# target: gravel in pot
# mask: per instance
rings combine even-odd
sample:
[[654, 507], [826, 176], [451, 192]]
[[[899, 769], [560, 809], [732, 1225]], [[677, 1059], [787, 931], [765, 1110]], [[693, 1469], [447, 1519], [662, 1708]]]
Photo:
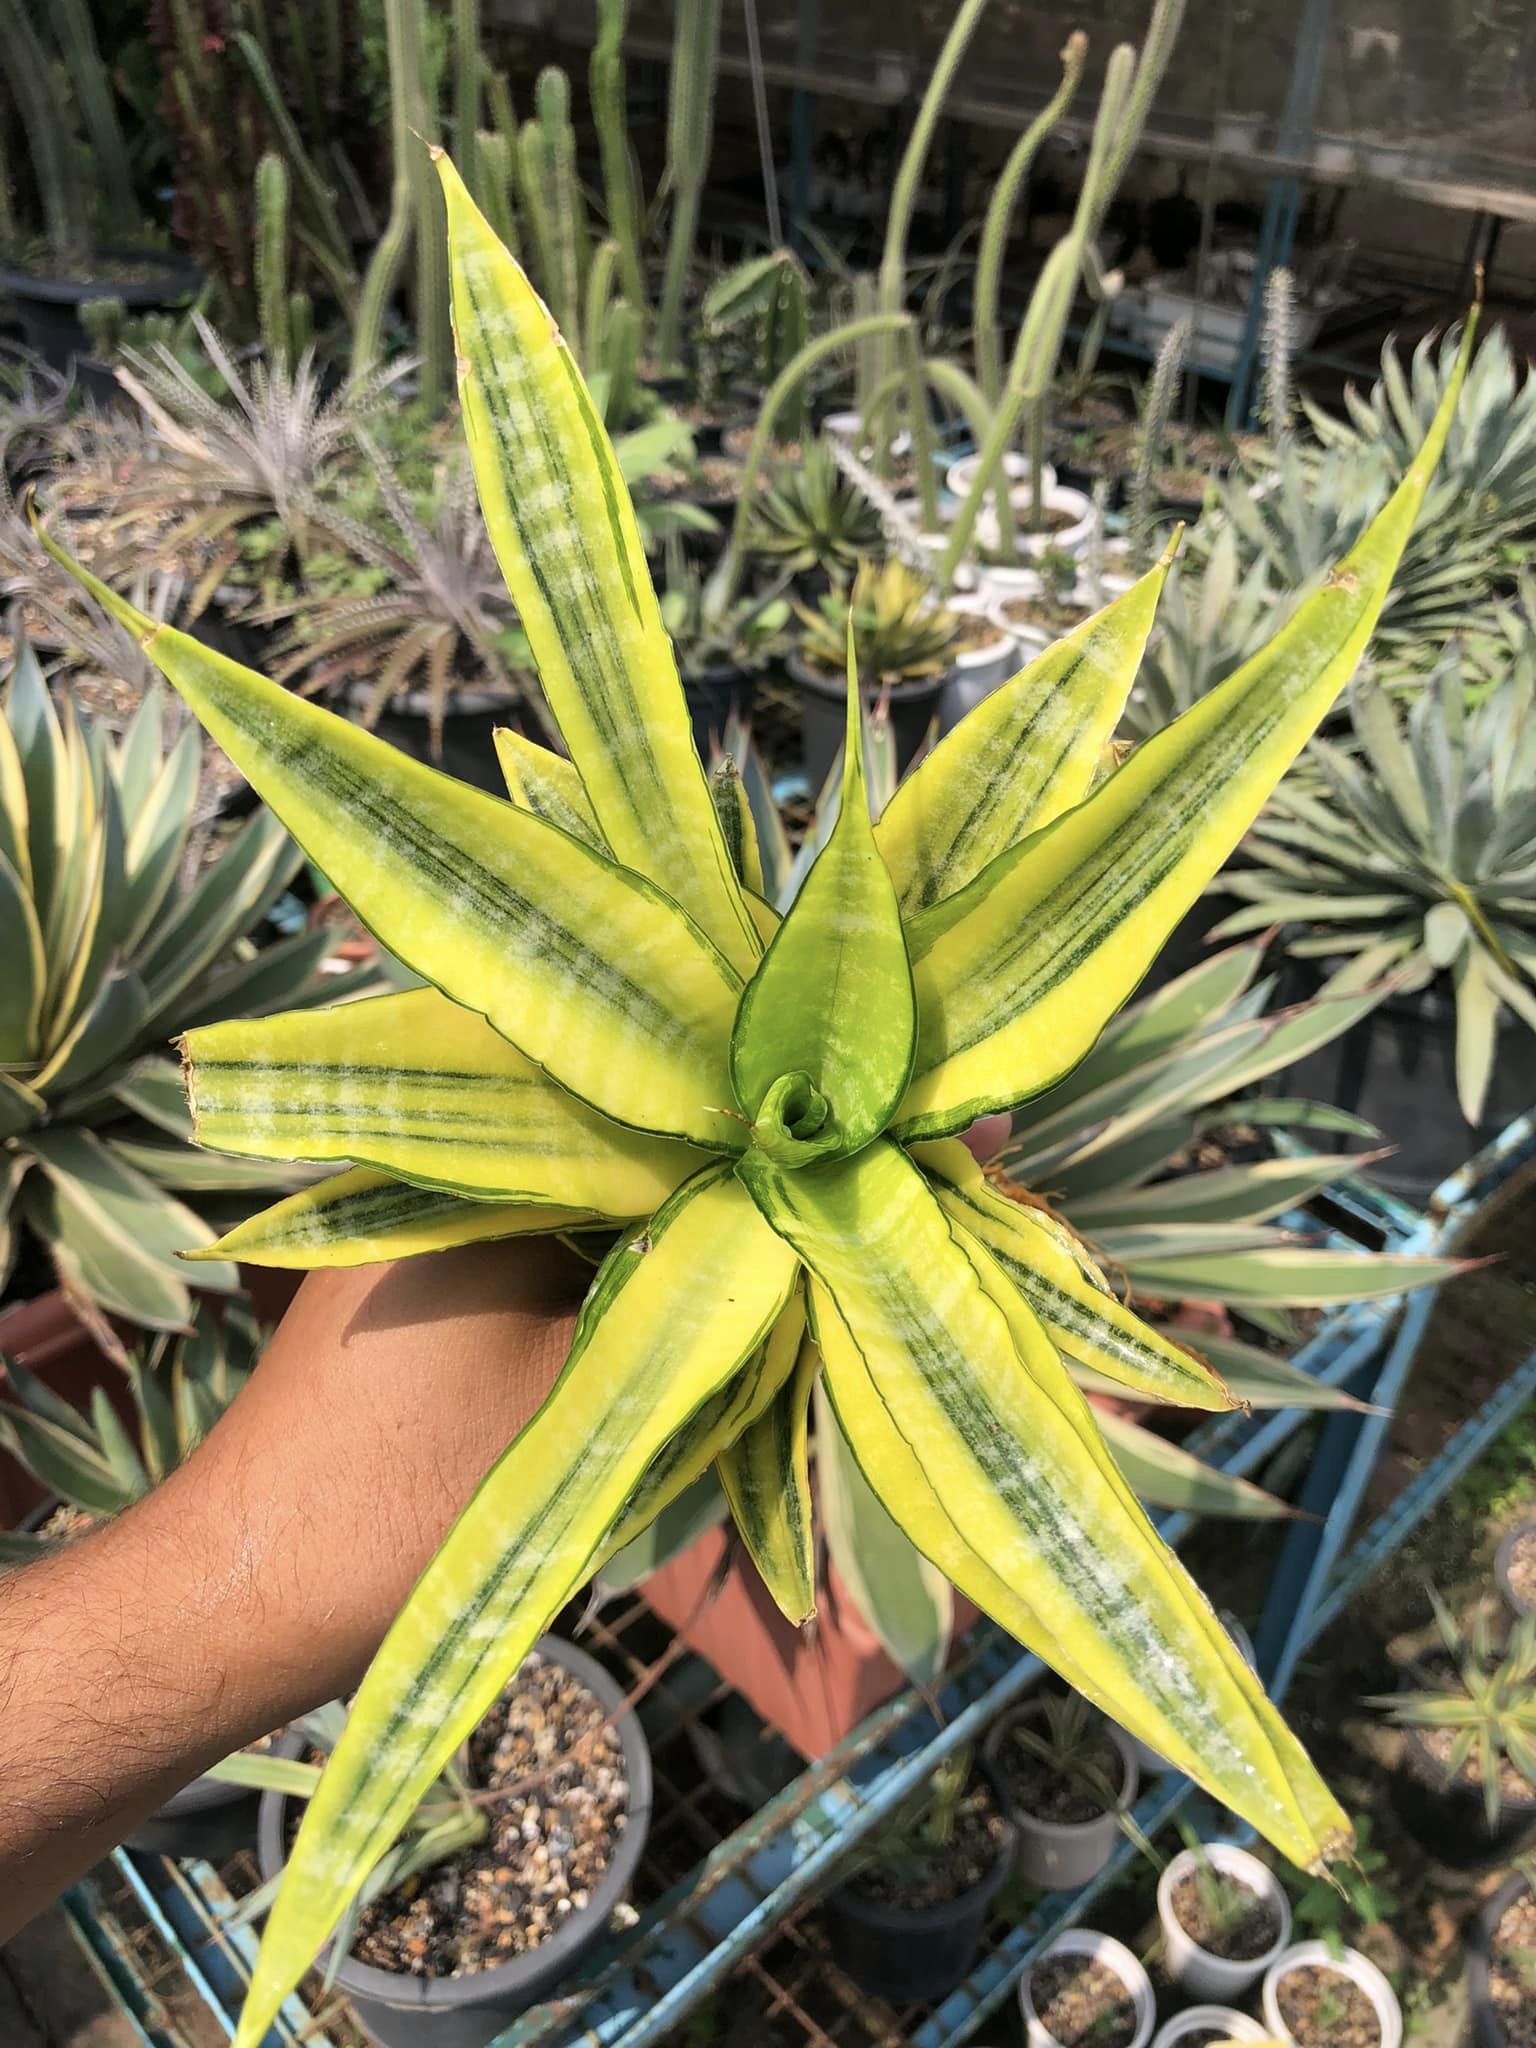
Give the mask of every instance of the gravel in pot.
[[1467, 1975], [1473, 2048], [1536, 2048], [1536, 1898], [1524, 1876], [1517, 1874], [1500, 1887], [1478, 1915], [1469, 1944]]
[[1281, 1979], [1276, 1994], [1277, 2006], [1288, 2032], [1299, 2048], [1381, 2048], [1381, 2024], [1373, 2003], [1363, 1989], [1343, 1972], [1322, 1963], [1293, 1968]]
[[1182, 1926], [1202, 1950], [1221, 1959], [1242, 1962], [1257, 1960], [1275, 1945], [1281, 1931], [1280, 1914], [1272, 1902], [1236, 1879], [1218, 1873], [1215, 1881], [1223, 1899], [1216, 1906], [1194, 1872], [1186, 1873], [1172, 1889], [1172, 1907]]
[[1078, 1928], [1067, 1931], [1035, 1962], [1020, 1983], [1019, 1998], [1030, 2048], [1146, 2048], [1156, 2022], [1156, 2002], [1149, 1979], [1134, 1955], [1121, 1943], [1095, 1930]]

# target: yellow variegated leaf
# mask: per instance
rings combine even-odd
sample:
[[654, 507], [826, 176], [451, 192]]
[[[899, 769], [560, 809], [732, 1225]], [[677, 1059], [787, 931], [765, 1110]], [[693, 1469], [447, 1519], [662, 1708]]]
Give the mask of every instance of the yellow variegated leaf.
[[518, 264], [497, 239], [446, 156], [436, 154], [447, 206], [453, 317], [463, 418], [488, 532], [528, 639], [548, 702], [608, 844], [618, 859], [656, 882], [681, 905], [741, 972], [749, 973], [761, 950], [735, 878], [700, 765], [672, 646], [663, 626], [631, 501], [609, 439], [565, 342]]
[[736, 1378], [699, 1408], [690, 1420], [652, 1460], [592, 1569], [597, 1571], [646, 1529], [665, 1508], [706, 1472], [731, 1445], [764, 1414], [796, 1368], [806, 1321], [803, 1290], [796, 1288], [765, 1342]]
[[651, 1212], [702, 1161], [690, 1147], [612, 1123], [559, 1086], [480, 1017], [427, 987], [312, 1011], [204, 1026], [182, 1039], [195, 1139], [210, 1148], [250, 1157], [360, 1163], [412, 1181], [472, 1196], [546, 1204], [627, 1219]]
[[913, 1148], [921, 1166], [938, 1182], [936, 1190], [943, 1208], [988, 1248], [1045, 1327], [1055, 1344], [1074, 1362], [1146, 1397], [1206, 1410], [1227, 1410], [1237, 1405], [1223, 1382], [1204, 1362], [1143, 1321], [1085, 1272], [1084, 1257], [1063, 1242], [1063, 1228], [1038, 1210], [1009, 1199], [988, 1181], [964, 1145], [954, 1139]]
[[599, 1220], [586, 1213], [554, 1207], [469, 1199], [443, 1190], [414, 1186], [368, 1168], [357, 1168], [330, 1177], [284, 1199], [238, 1225], [213, 1244], [182, 1253], [189, 1260], [220, 1259], [298, 1270], [359, 1266], [432, 1252], [474, 1242], [579, 1229]]
[[745, 889], [759, 898], [763, 898], [766, 886], [756, 827], [744, 781], [734, 761], [727, 755], [717, 763], [710, 775], [710, 791], [734, 871]]
[[[1152, 1530], [1110, 1455], [1087, 1406], [1035, 1317], [986, 1249], [946, 1216], [921, 1173], [897, 1146], [881, 1140], [856, 1157], [785, 1173], [754, 1148], [735, 1167], [766, 1217], [809, 1267], [827, 1383], [854, 1449], [887, 1506], [915, 1543], [946, 1570], [958, 1547], [987, 1560], [975, 1597], [986, 1600], [986, 1577], [1002, 1580], [1013, 1595], [1002, 1621], [1106, 1711], [1159, 1750], [1306, 1868], [1343, 1852], [1350, 1838], [1347, 1820], [1245, 1665], [1198, 1588]], [[850, 1349], [899, 1436], [920, 1449], [929, 1497], [904, 1496], [901, 1470], [878, 1470], [883, 1431], [872, 1441], [861, 1433], [857, 1403], [841, 1400], [840, 1372]]]
[[40, 1033], [47, 974], [47, 958], [30, 891], [10, 859], [0, 852], [0, 927], [9, 937], [8, 958], [0, 972], [0, 1065], [24, 1065], [35, 1061], [40, 1050]]
[[125, 625], [365, 924], [396, 954], [455, 1000], [475, 1010], [571, 1091], [621, 1122], [728, 1151], [740, 1146], [740, 1128], [724, 1113], [731, 1101], [726, 1049], [741, 981], [731, 966], [674, 904], [648, 883], [533, 816], [409, 758], [379, 738], [138, 612], [42, 536], [47, 547]]
[[421, 1578], [373, 1662], [305, 1816], [264, 1934], [234, 2048], [257, 2048], [286, 1996], [416, 1806], [590, 1565], [657, 1452], [763, 1343], [791, 1293], [798, 1264], [725, 1168], [711, 1168], [681, 1187], [645, 1229], [609, 1254], [584, 1305], [566, 1364], [548, 1399], [487, 1476]]
[[797, 1626], [810, 1618], [816, 1607], [814, 1554], [809, 1473], [809, 1400], [820, 1361], [813, 1340], [805, 1338], [793, 1374], [782, 1383], [771, 1402], [718, 1457], [717, 1468], [738, 1531], [769, 1592], [787, 1618]]
[[909, 919], [970, 883], [991, 861], [1086, 797], [1136, 676], [1173, 550], [1169, 553], [1132, 588], [1031, 661], [1020, 673], [973, 708], [898, 788], [876, 826], [876, 843], [894, 879], [904, 916]]
[[836, 822], [741, 999], [732, 1038], [731, 1065], [737, 1101], [753, 1122], [753, 1143], [791, 1165], [858, 1150], [886, 1127], [910, 1073], [915, 1023], [910, 970], [895, 893], [874, 843], [864, 776], [861, 702], [850, 627], [846, 738], [841, 801]]
[[493, 734], [498, 760], [512, 802], [604, 853], [609, 852], [574, 764], [512, 729], [498, 727]]
[[894, 1126], [901, 1137], [942, 1135], [1044, 1090], [1077, 1064], [1142, 977], [1175, 924], [1226, 860], [1347, 680], [1370, 638], [1453, 417], [1471, 342], [1471, 321], [1457, 367], [1423, 446], [1389, 501], [1350, 553], [1260, 652], [1132, 754], [1087, 800], [993, 862], [962, 890], [920, 914], [907, 931], [918, 993], [919, 1027], [914, 1076]]

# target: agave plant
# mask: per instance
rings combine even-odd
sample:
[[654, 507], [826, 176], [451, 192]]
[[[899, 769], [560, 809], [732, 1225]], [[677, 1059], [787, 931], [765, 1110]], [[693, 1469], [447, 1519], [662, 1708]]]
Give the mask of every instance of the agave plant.
[[1147, 738], [1191, 706], [1241, 665], [1276, 630], [1277, 602], [1267, 564], [1260, 558], [1243, 567], [1234, 530], [1225, 523], [1219, 525], [1202, 570], [1177, 561], [1171, 569], [1141, 672], [1127, 705], [1122, 728], [1135, 739]]
[[[128, 1392], [133, 1411], [131, 1427], [122, 1420], [104, 1388], [93, 1389], [88, 1410], [75, 1409], [12, 1358], [0, 1359], [15, 1402], [0, 1404], [0, 1445], [66, 1510], [69, 1536], [119, 1513], [141, 1497], [190, 1455], [248, 1379], [262, 1342], [258, 1326], [243, 1303], [226, 1303], [217, 1318], [203, 1308], [187, 1335], [159, 1334], [137, 1347], [128, 1362]], [[47, 1527], [37, 1532], [0, 1534], [0, 1562], [23, 1562], [59, 1539], [57, 1532]]]
[[1291, 952], [1301, 957], [1355, 956], [1363, 973], [1402, 989], [1424, 988], [1438, 973], [1450, 975], [1456, 996], [1456, 1083], [1463, 1112], [1472, 1125], [1480, 1122], [1493, 1068], [1501, 1010], [1505, 1005], [1536, 1030], [1536, 631], [1526, 619], [1510, 619], [1513, 655], [1504, 677], [1469, 710], [1462, 651], [1450, 645], [1404, 718], [1385, 678], [1358, 678], [1349, 702], [1359, 756], [1314, 740], [1304, 772], [1282, 784], [1249, 836], [1257, 865], [1225, 875], [1220, 887], [1245, 903], [1217, 929], [1231, 936], [1284, 923]]
[[[156, 1329], [186, 1328], [193, 1307], [181, 1251], [209, 1247], [215, 1232], [180, 1198], [283, 1186], [289, 1175], [193, 1148], [177, 1067], [162, 1050], [175, 1025], [294, 1007], [337, 989], [315, 976], [330, 936], [307, 933], [255, 953], [247, 937], [286, 887], [302, 856], [276, 820], [260, 811], [183, 891], [177, 888], [198, 805], [202, 747], [190, 722], [167, 751], [158, 681], [117, 747], [64, 696], [55, 710], [37, 660], [23, 641], [12, 670], [0, 726], [0, 955], [0, 1274], [10, 1275], [24, 1231], [46, 1247], [61, 1287], [110, 1355], [128, 1363], [109, 1314]], [[232, 1291], [238, 1283], [234, 1267], [220, 1258], [198, 1273], [199, 1286]]]
[[750, 544], [753, 552], [785, 575], [805, 575], [819, 571], [843, 581], [856, 572], [862, 560], [880, 549], [882, 538], [880, 519], [869, 499], [843, 474], [827, 445], [811, 441], [794, 461], [780, 464], [765, 491], [754, 500]]
[[1450, 1733], [1451, 1741], [1443, 1764], [1447, 1784], [1474, 1765], [1490, 1833], [1497, 1828], [1503, 1803], [1503, 1772], [1506, 1762], [1536, 1794], [1536, 1615], [1524, 1615], [1514, 1624], [1502, 1649], [1496, 1649], [1486, 1609], [1479, 1609], [1469, 1630], [1463, 1631], [1439, 1594], [1429, 1589], [1446, 1668], [1441, 1682], [1370, 1700], [1397, 1726]]
[[99, 590], [368, 925], [432, 985], [362, 1005], [186, 1035], [193, 1113], [208, 1144], [334, 1160], [346, 1169], [234, 1230], [205, 1254], [303, 1266], [352, 1263], [476, 1240], [616, 1223], [556, 1387], [487, 1476], [389, 1632], [304, 1818], [241, 2016], [236, 2048], [252, 2048], [407, 1816], [556, 1610], [605, 1552], [722, 1456], [735, 1474], [744, 1537], [785, 1611], [803, 1618], [812, 1599], [802, 1416], [815, 1370], [876, 1495], [931, 1561], [1084, 1692], [1309, 1867], [1346, 1851], [1348, 1823], [1193, 1583], [1149, 1527], [1015, 1273], [1052, 1272], [1126, 1339], [1100, 1356], [1118, 1381], [1216, 1410], [1231, 1396], [1201, 1362], [1119, 1313], [1023, 1204], [988, 1219], [1012, 1266], [971, 1227], [970, 1158], [953, 1134], [1061, 1080], [1086, 1054], [1300, 749], [1360, 655], [1437, 457], [1455, 390], [1390, 507], [1288, 633], [1094, 789], [1094, 778], [1150, 626], [1160, 567], [945, 739], [872, 826], [864, 787], [860, 688], [850, 687], [842, 801], [827, 842], [783, 921], [755, 892], [758, 865], [740, 801], [723, 824], [694, 751], [686, 706], [613, 453], [558, 330], [440, 152], [446, 199], [461, 402], [487, 523], [570, 757], [545, 768], [577, 830], [468, 789]]
[[802, 626], [800, 648], [807, 662], [833, 676], [841, 673], [848, 657], [848, 640], [851, 631], [859, 676], [865, 683], [900, 684], [943, 673], [949, 665], [961, 638], [962, 624], [956, 614], [934, 601], [928, 580], [896, 556], [879, 564], [865, 560], [848, 590], [837, 586], [813, 609], [796, 606]]

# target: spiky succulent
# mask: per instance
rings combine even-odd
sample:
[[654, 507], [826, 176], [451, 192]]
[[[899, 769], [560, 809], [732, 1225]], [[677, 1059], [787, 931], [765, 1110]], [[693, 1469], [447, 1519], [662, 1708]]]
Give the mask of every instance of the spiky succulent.
[[1463, 1630], [1441, 1597], [1430, 1589], [1445, 1664], [1438, 1683], [1372, 1700], [1395, 1724], [1428, 1734], [1443, 1732], [1451, 1738], [1442, 1764], [1447, 1783], [1471, 1768], [1480, 1787], [1489, 1830], [1497, 1827], [1504, 1800], [1503, 1772], [1506, 1763], [1536, 1795], [1536, 1615], [1524, 1615], [1513, 1626], [1502, 1648], [1496, 1650], [1486, 1608], [1478, 1611], [1469, 1630]]
[[[202, 744], [191, 723], [165, 748], [163, 688], [157, 681], [117, 747], [64, 695], [56, 709], [31, 649], [23, 642], [10, 677], [0, 727], [0, 1136], [0, 1271], [9, 1274], [23, 1231], [45, 1246], [62, 1288], [111, 1354], [127, 1360], [108, 1315], [162, 1330], [186, 1327], [193, 1305], [180, 1252], [209, 1246], [215, 1234], [182, 1199], [292, 1184], [283, 1171], [194, 1149], [177, 1069], [163, 1049], [175, 1026], [290, 1007], [336, 990], [315, 973], [331, 941], [325, 932], [284, 940], [257, 954], [247, 939], [298, 869], [300, 852], [273, 816], [261, 811], [221, 848], [203, 830], [201, 872], [183, 889], [181, 879], [198, 815]], [[220, 1259], [198, 1274], [199, 1285], [225, 1291], [238, 1286], [234, 1266]]]
[[765, 491], [752, 502], [751, 550], [785, 574], [803, 575], [818, 571], [843, 580], [855, 573], [862, 559], [879, 550], [883, 533], [879, 517], [868, 498], [842, 472], [830, 450], [823, 442], [812, 442], [793, 460], [780, 464]]
[[[137, 1500], [186, 1459], [238, 1393], [253, 1369], [262, 1338], [254, 1319], [241, 1303], [229, 1302], [216, 1317], [203, 1307], [190, 1334], [155, 1336], [136, 1348], [128, 1363], [128, 1392], [133, 1412], [131, 1429], [121, 1418], [104, 1388], [94, 1389], [88, 1409], [77, 1410], [14, 1360], [0, 1356], [4, 1379], [16, 1400], [0, 1404], [0, 1445], [47, 1491], [71, 1511], [77, 1528], [110, 1518]], [[23, 1561], [55, 1540], [46, 1528], [36, 1533], [0, 1535], [0, 1561]]]
[[796, 607], [802, 624], [801, 647], [807, 661], [830, 674], [839, 674], [845, 665], [851, 628], [859, 675], [865, 684], [897, 685], [944, 673], [961, 641], [962, 623], [955, 613], [935, 601], [929, 580], [894, 555], [882, 563], [863, 561], [850, 589], [836, 585], [814, 608]]
[[[816, 1373], [875, 1493], [928, 1558], [1096, 1701], [1309, 1866], [1344, 1850], [1348, 1823], [1191, 1581], [1147, 1525], [1031, 1302], [993, 1249], [1104, 1306], [1055, 1230], [981, 1186], [955, 1132], [1060, 1080], [1087, 1052], [1295, 756], [1360, 655], [1443, 439], [1444, 412], [1391, 506], [1289, 632], [1096, 788], [1095, 775], [1152, 621], [1161, 567], [976, 710], [871, 824], [864, 781], [860, 689], [851, 687], [841, 811], [785, 919], [755, 895], [759, 868], [741, 805], [722, 823], [694, 751], [686, 706], [612, 448], [548, 313], [442, 156], [461, 400], [487, 523], [571, 759], [549, 759], [535, 809], [467, 789], [174, 631], [140, 621], [148, 650], [366, 923], [431, 985], [318, 1014], [188, 1033], [192, 1111], [208, 1144], [332, 1160], [346, 1169], [229, 1234], [212, 1252], [292, 1265], [341, 1264], [550, 1229], [619, 1231], [596, 1274], [556, 1387], [484, 1480], [389, 1633], [305, 1817], [267, 1929], [236, 2042], [251, 2048], [423, 1793], [561, 1603], [615, 1542], [720, 1457], [736, 1478], [743, 1535], [785, 1610], [803, 1618], [812, 1599], [802, 1410]], [[1107, 1361], [1122, 1382], [1211, 1409], [1230, 1396], [1191, 1355], [1135, 1324], [1134, 1362]]]
[[1353, 956], [1381, 988], [1417, 989], [1448, 973], [1456, 993], [1456, 1083], [1463, 1112], [1472, 1124], [1480, 1122], [1492, 1073], [1502, 1006], [1536, 1027], [1536, 628], [1511, 616], [1509, 666], [1498, 684], [1469, 709], [1463, 653], [1453, 642], [1404, 715], [1383, 678], [1358, 678], [1349, 701], [1358, 753], [1314, 740], [1304, 771], [1281, 785], [1249, 837], [1257, 865], [1227, 873], [1221, 886], [1246, 903], [1219, 928], [1231, 936], [1284, 923], [1297, 956]]

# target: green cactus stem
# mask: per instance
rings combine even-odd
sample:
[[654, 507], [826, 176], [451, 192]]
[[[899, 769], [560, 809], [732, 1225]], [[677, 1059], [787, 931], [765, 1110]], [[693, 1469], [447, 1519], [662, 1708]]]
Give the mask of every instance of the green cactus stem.
[[276, 151], [268, 151], [258, 165], [255, 184], [256, 206], [255, 271], [260, 339], [268, 362], [277, 369], [290, 370], [293, 362], [288, 277], [289, 180], [286, 162]]
[[722, 0], [677, 0], [672, 51], [666, 171], [673, 198], [658, 328], [658, 354], [663, 365], [671, 366], [680, 359], [683, 313], [712, 141], [714, 93]]
[[515, 210], [515, 177], [512, 148], [506, 135], [499, 131], [482, 129], [477, 134], [478, 157], [484, 190], [481, 203], [488, 219], [501, 242], [515, 256], [521, 257], [520, 237]]
[[621, 47], [628, 16], [628, 0], [598, 0], [597, 33], [589, 65], [589, 92], [599, 145], [609, 234], [618, 243], [621, 289], [632, 310], [642, 318], [647, 299], [639, 236], [637, 194], [627, 126], [626, 79]]
[[453, 25], [454, 93], [454, 147], [456, 164], [472, 196], [483, 208], [485, 201], [485, 186], [479, 159], [479, 139], [483, 59], [480, 44], [479, 0], [454, 0]]
[[139, 227], [129, 156], [117, 112], [112, 83], [98, 45], [87, 0], [52, 0], [51, 18], [70, 87], [79, 106], [90, 143], [99, 221], [107, 235], [130, 240]]

